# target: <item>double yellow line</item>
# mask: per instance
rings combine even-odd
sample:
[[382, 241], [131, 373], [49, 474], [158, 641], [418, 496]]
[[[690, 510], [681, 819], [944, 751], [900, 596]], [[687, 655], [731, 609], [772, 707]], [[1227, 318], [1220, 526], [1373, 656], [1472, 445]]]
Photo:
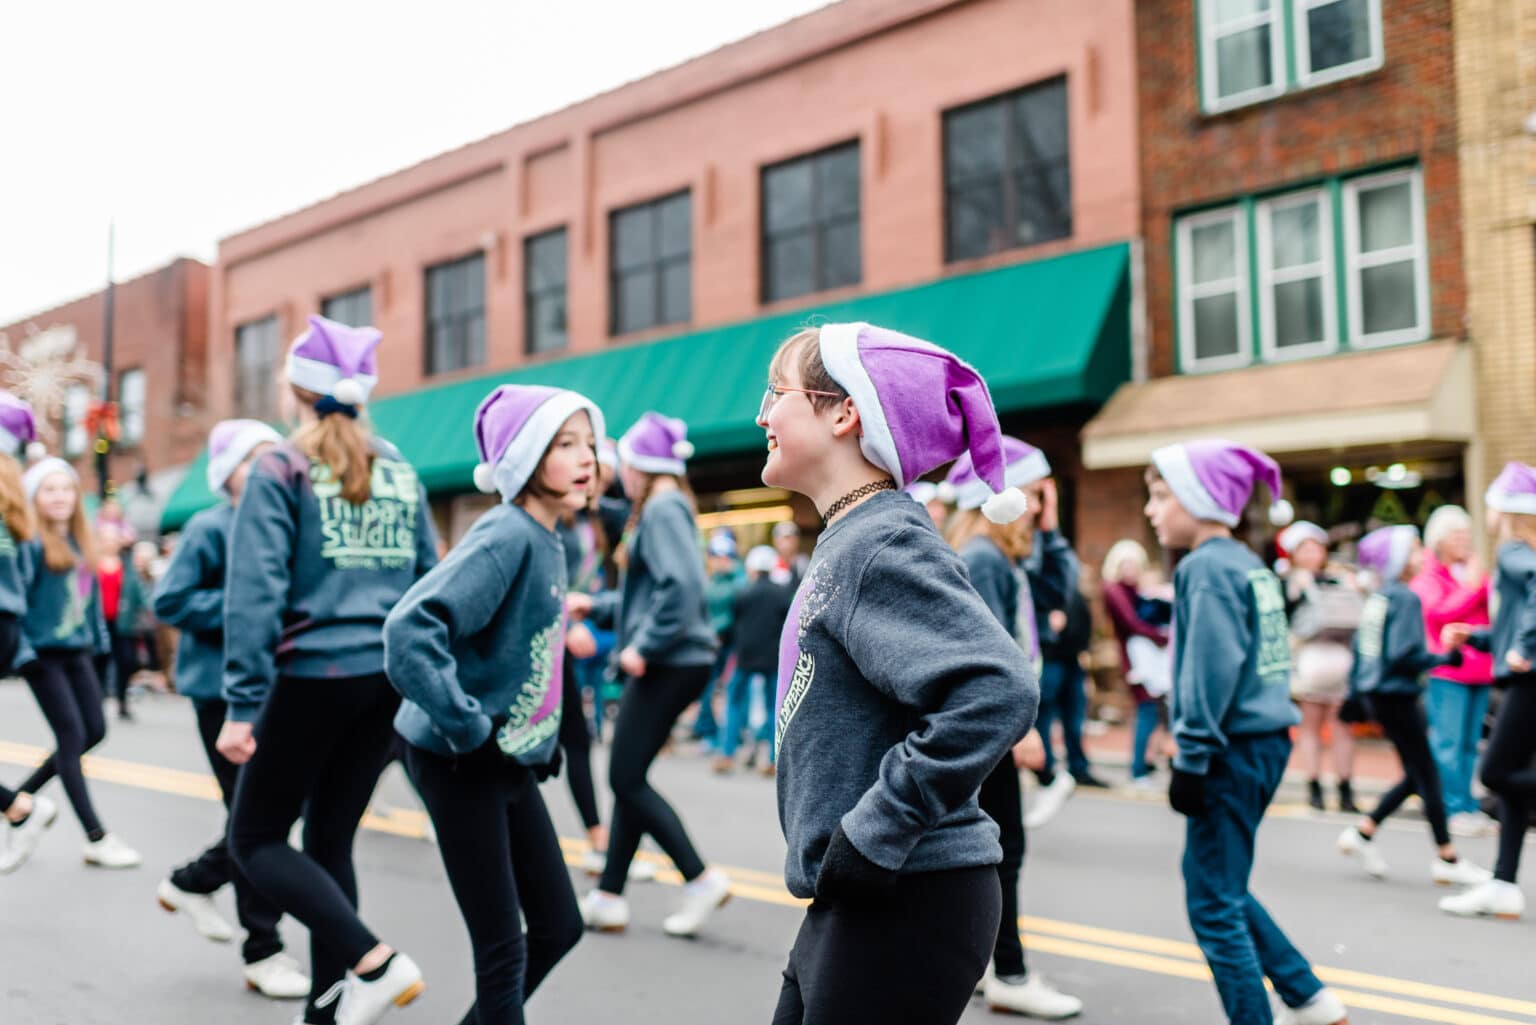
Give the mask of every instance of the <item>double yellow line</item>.
[[[1345, 969], [1315, 966], [1317, 976], [1334, 988], [1348, 1006], [1444, 1025], [1531, 1025], [1536, 1022], [1536, 1002]], [[1198, 947], [1185, 942], [1034, 916], [1024, 916], [1018, 921], [1029, 949], [1069, 958], [1206, 983], [1212, 978]], [[206, 774], [93, 756], [84, 759], [85, 774], [97, 780], [203, 800], [220, 799], [215, 780]], [[777, 906], [801, 908], [807, 903], [787, 893], [779, 875], [746, 868], [721, 866], [731, 877], [734, 897]], [[397, 810], [384, 814], [369, 813], [363, 820], [363, 828], [404, 837], [422, 838], [427, 817], [419, 812]], [[49, 752], [39, 747], [0, 741], [0, 761], [29, 766], [39, 763]], [[567, 864], [578, 866], [589, 848], [583, 839], [560, 838]], [[641, 852], [658, 866], [657, 880], [664, 884], [681, 885], [682, 879], [665, 859]]]

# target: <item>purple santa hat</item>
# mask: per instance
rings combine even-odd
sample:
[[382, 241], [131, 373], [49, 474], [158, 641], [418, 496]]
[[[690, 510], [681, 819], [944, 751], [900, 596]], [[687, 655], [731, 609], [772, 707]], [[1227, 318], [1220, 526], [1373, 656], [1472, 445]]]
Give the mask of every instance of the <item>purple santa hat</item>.
[[644, 473], [683, 476], [686, 472], [686, 462], [694, 453], [694, 447], [687, 439], [688, 427], [684, 421], [653, 412], [646, 412], [617, 442], [620, 461]]
[[1280, 496], [1281, 477], [1279, 467], [1272, 458], [1260, 451], [1223, 440], [1205, 439], [1160, 448], [1151, 453], [1153, 466], [1187, 511], [1197, 520], [1218, 522], [1230, 527], [1237, 526], [1255, 486], [1261, 482], [1269, 490], [1272, 501], [1269, 511], [1270, 522], [1277, 527], [1289, 524], [1293, 517], [1292, 506]]
[[1399, 579], [1407, 567], [1415, 544], [1419, 536], [1417, 528], [1410, 525], [1399, 525], [1380, 528], [1365, 535], [1358, 544], [1357, 559], [1361, 568], [1372, 571], [1383, 583]]
[[0, 446], [6, 454], [16, 455], [21, 451], [23, 444], [30, 447], [36, 440], [36, 429], [33, 411], [29, 403], [8, 391], [0, 390]]
[[220, 422], [209, 432], [207, 478], [209, 489], [216, 494], [226, 493], [225, 486], [229, 479], [255, 448], [264, 444], [280, 444], [283, 440], [281, 435], [268, 425], [260, 421], [247, 419], [233, 419]]
[[[1004, 480], [1008, 488], [1022, 488], [1051, 476], [1051, 468], [1043, 452], [1019, 439], [1004, 434], [1002, 441], [1005, 464]], [[957, 460], [947, 476], [946, 483], [953, 489], [954, 503], [961, 510], [974, 510], [982, 507], [992, 494], [991, 488], [977, 475], [970, 452], [966, 452]]]
[[573, 391], [545, 386], [502, 384], [491, 392], [476, 410], [474, 433], [481, 461], [474, 470], [474, 484], [484, 493], [499, 493], [507, 502], [515, 499], [535, 473], [546, 451], [564, 423], [575, 413], [584, 411], [588, 414], [595, 437], [603, 437], [604, 423], [601, 411], [590, 399]]
[[287, 377], [291, 384], [324, 397], [330, 397], [343, 406], [355, 407], [366, 403], [378, 379], [375, 351], [383, 336], [375, 327], [353, 327], [312, 314], [308, 319], [309, 328], [292, 343], [286, 362]]
[[1536, 470], [1524, 463], [1512, 461], [1507, 464], [1487, 490], [1485, 501], [1488, 506], [1498, 512], [1525, 515], [1536, 515]]
[[925, 474], [968, 453], [990, 496], [980, 506], [989, 519], [1002, 524], [1022, 516], [1027, 504], [1022, 493], [1006, 483], [1003, 438], [986, 383], [976, 371], [953, 354], [929, 342], [865, 323], [826, 324], [819, 329], [819, 352], [827, 372], [851, 396], [862, 420], [861, 451], [868, 461], [891, 474], [897, 487], [902, 489]]

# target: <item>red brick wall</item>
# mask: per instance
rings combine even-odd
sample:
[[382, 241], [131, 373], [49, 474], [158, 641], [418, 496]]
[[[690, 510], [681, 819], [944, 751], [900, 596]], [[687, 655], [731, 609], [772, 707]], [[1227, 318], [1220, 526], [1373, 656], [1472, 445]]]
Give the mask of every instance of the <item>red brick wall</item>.
[[[142, 465], [152, 473], [187, 462], [199, 453], [211, 423], [205, 404], [207, 355], [209, 267], [195, 260], [183, 259], [117, 286], [114, 291], [114, 398], [122, 371], [142, 367], [146, 372], [146, 423], [142, 444], [115, 450], [110, 471], [117, 482], [132, 480]], [[15, 349], [27, 336], [29, 324], [40, 330], [63, 325], [73, 326], [77, 336], [77, 354], [96, 361], [101, 360], [105, 292], [100, 292], [0, 328]], [[87, 453], [77, 464], [86, 480], [95, 484], [94, 457]]]
[[1423, 168], [1434, 337], [1462, 334], [1466, 294], [1462, 257], [1451, 0], [1382, 0], [1385, 65], [1375, 72], [1219, 114], [1205, 116], [1198, 106], [1196, 0], [1140, 0], [1135, 4], [1141, 165], [1151, 375], [1164, 377], [1175, 371], [1172, 217], [1177, 212], [1196, 205], [1416, 157]]

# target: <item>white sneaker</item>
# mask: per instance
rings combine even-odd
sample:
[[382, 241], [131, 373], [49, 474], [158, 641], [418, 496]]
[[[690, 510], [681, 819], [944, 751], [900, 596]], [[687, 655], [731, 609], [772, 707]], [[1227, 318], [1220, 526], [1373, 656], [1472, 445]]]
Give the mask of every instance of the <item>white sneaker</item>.
[[1307, 1003], [1299, 1008], [1287, 1008], [1276, 998], [1271, 1001], [1275, 1006], [1274, 1025], [1337, 1025], [1347, 1020], [1348, 1010], [1338, 996], [1330, 989], [1324, 988]]
[[14, 871], [27, 861], [35, 851], [44, 832], [54, 824], [58, 815], [57, 805], [50, 798], [34, 795], [32, 812], [21, 826], [0, 825], [0, 835], [5, 839], [5, 846], [0, 851], [0, 875]]
[[1454, 836], [1466, 838], [1476, 838], [1495, 835], [1498, 830], [1498, 821], [1481, 812], [1462, 812], [1451, 816], [1448, 823], [1450, 833]]
[[593, 849], [589, 849], [583, 857], [581, 868], [587, 876], [595, 878], [601, 875], [606, 865], [606, 852]]
[[1431, 872], [1432, 879], [1435, 885], [1444, 886], [1477, 886], [1492, 880], [1492, 872], [1488, 869], [1479, 866], [1464, 857], [1453, 863], [1449, 863], [1437, 858], [1433, 862]]
[[1022, 983], [1010, 983], [991, 975], [984, 980], [984, 998], [989, 1008], [995, 1011], [1009, 1011], [1032, 1017], [1049, 1020], [1060, 1020], [1080, 1014], [1083, 1009], [1082, 1001], [1075, 997], [1060, 993], [1036, 973], [1030, 973]]
[[1149, 773], [1132, 779], [1129, 785], [1129, 789], [1138, 794], [1152, 794], [1161, 796], [1166, 793], [1167, 784], [1152, 773]]
[[168, 913], [185, 912], [191, 920], [198, 933], [210, 941], [222, 943], [231, 941], [234, 934], [232, 927], [219, 913], [211, 896], [186, 892], [175, 886], [169, 878], [161, 881], [157, 890], [157, 901]]
[[630, 911], [627, 899], [593, 889], [580, 902], [581, 913], [586, 928], [602, 932], [624, 932], [630, 921]]
[[396, 952], [384, 974], [378, 980], [369, 982], [350, 972], [346, 976], [335, 1021], [337, 1025], [375, 1025], [391, 1007], [404, 1007], [413, 1002], [425, 989], [422, 973], [416, 963], [406, 955]]
[[86, 864], [93, 865], [104, 868], [131, 868], [138, 867], [142, 861], [141, 855], [114, 834], [108, 833], [101, 840], [94, 842], [86, 842], [83, 847], [83, 858]]
[[1374, 878], [1383, 879], [1388, 875], [1388, 866], [1384, 858], [1373, 842], [1363, 837], [1354, 826], [1344, 828], [1339, 837], [1337, 843], [1339, 851], [1346, 856], [1358, 856], [1366, 872]]
[[1026, 830], [1042, 828], [1057, 816], [1076, 789], [1076, 782], [1070, 773], [1064, 771], [1058, 773], [1052, 783], [1039, 791], [1025, 819]]
[[684, 897], [680, 909], [663, 921], [663, 929], [666, 934], [675, 937], [690, 937], [695, 936], [711, 914], [730, 900], [730, 878], [723, 872], [716, 869], [707, 869], [704, 874], [684, 886]]
[[1525, 909], [1525, 898], [1520, 889], [1512, 883], [1491, 879], [1460, 894], [1440, 899], [1439, 909], [1450, 914], [1467, 917], [1491, 916], [1503, 920], [1519, 920]]
[[247, 988], [270, 999], [281, 1000], [301, 999], [307, 997], [311, 988], [311, 980], [300, 968], [296, 961], [284, 953], [278, 953], [260, 961], [247, 964], [243, 970]]
[[631, 863], [627, 876], [628, 882], [653, 882], [657, 874], [657, 867], [652, 861], [636, 858]]

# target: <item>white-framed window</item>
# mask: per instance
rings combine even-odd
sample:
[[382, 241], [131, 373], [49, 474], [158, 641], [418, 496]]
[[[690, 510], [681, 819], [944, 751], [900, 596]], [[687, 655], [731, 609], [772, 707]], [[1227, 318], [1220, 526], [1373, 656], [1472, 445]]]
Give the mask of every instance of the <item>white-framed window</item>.
[[1332, 205], [1325, 189], [1312, 189], [1258, 202], [1255, 213], [1257, 250], [1260, 338], [1264, 359], [1277, 360], [1323, 355], [1337, 350], [1338, 344], [1332, 216]]
[[1203, 92], [1207, 111], [1219, 111], [1271, 98], [1284, 91], [1282, 0], [1200, 0]]
[[1293, 0], [1296, 70], [1298, 84], [1303, 87], [1318, 85], [1378, 69], [1383, 61], [1382, 22], [1380, 0]]
[[1346, 267], [1345, 282], [1351, 341], [1356, 346], [1378, 346], [1425, 340], [1430, 332], [1427, 255], [1422, 178], [1417, 168], [1369, 176], [1346, 181], [1343, 190]]
[[1177, 253], [1181, 366], [1187, 370], [1207, 371], [1246, 366], [1252, 359], [1247, 228], [1243, 207], [1235, 206], [1184, 217], [1177, 223]]
[[121, 442], [126, 446], [137, 446], [143, 441], [145, 433], [147, 394], [147, 378], [143, 368], [133, 368], [122, 372], [119, 376], [118, 388], [120, 436]]
[[1377, 70], [1384, 63], [1384, 51], [1381, 0], [1195, 0], [1199, 18], [1200, 85], [1202, 108], [1206, 113], [1217, 113]]
[[63, 453], [66, 458], [73, 459], [85, 454], [91, 439], [86, 423], [92, 400], [92, 390], [88, 385], [76, 383], [68, 385], [65, 390], [62, 413], [63, 427]]

